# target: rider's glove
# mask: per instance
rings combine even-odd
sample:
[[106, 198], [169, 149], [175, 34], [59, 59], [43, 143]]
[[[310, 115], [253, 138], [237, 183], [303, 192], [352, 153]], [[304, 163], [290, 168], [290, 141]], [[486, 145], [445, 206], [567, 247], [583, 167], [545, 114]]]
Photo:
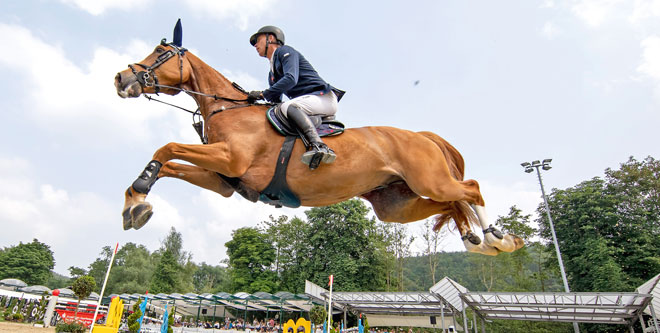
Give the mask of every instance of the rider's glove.
[[247, 102], [251, 104], [258, 100], [264, 99], [262, 92], [263, 91], [251, 91], [248, 93]]

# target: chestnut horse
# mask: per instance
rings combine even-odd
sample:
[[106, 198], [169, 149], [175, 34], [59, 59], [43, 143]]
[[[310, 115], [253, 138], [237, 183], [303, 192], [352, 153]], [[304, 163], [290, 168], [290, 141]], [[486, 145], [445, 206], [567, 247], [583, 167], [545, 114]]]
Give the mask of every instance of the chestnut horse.
[[[355, 197], [364, 198], [372, 204], [375, 214], [381, 221], [407, 223], [436, 215], [435, 231], [451, 219], [455, 221], [467, 250], [494, 256], [502, 251], [511, 252], [523, 246], [523, 241], [515, 235], [503, 234], [488, 223], [482, 196], [476, 180], [463, 180], [464, 162], [458, 151], [444, 139], [431, 132], [416, 132], [390, 127], [349, 128], [341, 135], [326, 138], [325, 141], [339, 156], [333, 164], [325, 164], [313, 171], [298, 160], [306, 149], [300, 140], [296, 140], [286, 175], [289, 187], [298, 197], [302, 205], [311, 207], [331, 205]], [[204, 121], [208, 144], [184, 144], [171, 142], [158, 149], [140, 177], [125, 191], [124, 229], [141, 228], [152, 215], [152, 206], [145, 200], [152, 184], [160, 177], [177, 178], [228, 197], [240, 188], [249, 193], [259, 193], [269, 184], [274, 173], [279, 152], [285, 139], [271, 127], [265, 113], [269, 106], [247, 103], [245, 91], [237, 88], [225, 77], [181, 46], [176, 42], [167, 44], [164, 40], [143, 60], [118, 73], [114, 79], [118, 95], [123, 98], [158, 93], [173, 95], [184, 90], [196, 101]], [[477, 222], [484, 231], [484, 242], [470, 230]], [[235, 179], [237, 183], [231, 184], [218, 174]], [[172, 160], [183, 160], [193, 165], [181, 164]]]

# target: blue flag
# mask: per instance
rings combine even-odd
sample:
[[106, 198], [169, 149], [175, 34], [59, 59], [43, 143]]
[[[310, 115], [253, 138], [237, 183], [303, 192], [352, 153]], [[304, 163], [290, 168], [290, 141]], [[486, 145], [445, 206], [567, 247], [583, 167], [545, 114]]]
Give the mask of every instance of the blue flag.
[[161, 333], [167, 333], [168, 331], [168, 319], [169, 319], [168, 315], [167, 304], [165, 306], [165, 311], [163, 317], [163, 322], [161, 328]]
[[147, 305], [148, 297], [145, 297], [144, 301], [143, 302], [140, 306], [140, 309], [142, 313], [141, 317], [139, 318], [138, 322], [140, 325], [140, 329], [142, 324], [144, 316], [145, 316], [146, 310]]

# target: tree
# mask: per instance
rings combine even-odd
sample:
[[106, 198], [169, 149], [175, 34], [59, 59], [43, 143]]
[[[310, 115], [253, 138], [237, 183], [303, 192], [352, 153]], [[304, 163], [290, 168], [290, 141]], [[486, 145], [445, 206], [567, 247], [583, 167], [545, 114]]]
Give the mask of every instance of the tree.
[[85, 275], [87, 275], [87, 271], [81, 268], [74, 266], [70, 266], [69, 269], [68, 269], [71, 275], [71, 277], [75, 279]]
[[327, 312], [324, 307], [323, 307], [319, 305], [314, 305], [310, 310], [309, 314], [310, 320], [310, 321], [316, 325], [319, 325], [323, 323], [327, 318]]
[[[549, 203], [570, 286], [574, 291], [631, 291], [660, 271], [660, 192], [660, 163], [650, 157], [640, 162], [631, 157], [619, 170], [607, 169], [605, 179], [596, 177], [564, 190], [554, 189], [549, 197]], [[540, 206], [538, 210], [540, 218], [541, 234], [545, 239], [550, 239], [550, 233], [544, 207]], [[549, 262], [557, 262], [555, 258]], [[583, 266], [588, 264], [588, 270]]]
[[280, 216], [277, 220], [271, 216], [269, 221], [264, 221], [262, 224], [263, 231], [276, 250], [275, 271], [278, 274], [279, 280], [278, 290], [285, 290], [296, 293], [302, 293], [304, 288], [304, 282], [307, 276], [302, 269], [306, 259], [305, 255], [309, 251], [310, 247], [307, 237], [309, 226], [305, 221], [297, 217], [289, 219], [285, 216]]
[[164, 251], [162, 254], [154, 272], [150, 287], [153, 293], [171, 293], [177, 291], [177, 278], [179, 266], [174, 255], [169, 251]]
[[140, 331], [140, 324], [138, 321], [141, 316], [142, 318], [142, 312], [140, 308], [140, 304], [141, 303], [137, 302], [133, 305], [133, 313], [128, 316], [127, 321], [128, 328], [129, 332], [134, 333], [136, 333]]
[[230, 285], [229, 276], [225, 267], [207, 265], [204, 261], [198, 267], [193, 275], [194, 292], [199, 294], [207, 292], [210, 293], [215, 293], [224, 290], [229, 290]]
[[[110, 274], [106, 288], [106, 293], [143, 293], [149, 289], [157, 260], [144, 245], [140, 245], [130, 242], [123, 245], [117, 252], [115, 256], [115, 261]], [[103, 281], [112, 255], [112, 250], [108, 247], [104, 247], [101, 252], [101, 256], [89, 265], [89, 275], [94, 277], [99, 281]]]
[[270, 269], [275, 259], [275, 250], [272, 244], [268, 240], [266, 235], [256, 228], [241, 228], [236, 230], [232, 234], [232, 239], [225, 244], [227, 248], [227, 254], [229, 258], [229, 268], [232, 284], [232, 290], [237, 291], [243, 291], [251, 293], [259, 291], [269, 292], [273, 292], [276, 286], [276, 274]]
[[435, 285], [436, 281], [436, 275], [435, 277], [436, 270], [439, 260], [437, 256], [439, 241], [439, 233], [433, 230], [433, 225], [428, 219], [424, 221], [422, 232], [422, 237], [424, 241], [425, 248], [424, 249], [424, 254], [428, 256], [429, 270], [432, 280], [432, 284]]
[[93, 277], [85, 275], [80, 277], [76, 279], [71, 288], [76, 296], [78, 300], [74, 317], [74, 320], [76, 320], [79, 306], [81, 300], [87, 298], [96, 287], [96, 283]]
[[396, 267], [397, 289], [399, 291], [404, 291], [404, 260], [411, 255], [410, 247], [414, 240], [415, 239], [413, 235], [409, 235], [405, 226], [401, 224], [391, 224], [386, 228], [387, 232], [386, 234], [388, 245], [389, 243], [388, 251], [392, 253], [396, 259]]
[[306, 211], [308, 226], [305, 238], [309, 244], [301, 255], [302, 264], [299, 270], [300, 275], [319, 285], [324, 285], [328, 283], [328, 275], [334, 275], [335, 286], [336, 290], [364, 291], [369, 290], [383, 290], [385, 286], [385, 265], [383, 251], [384, 235], [380, 233], [374, 218], [366, 218], [369, 210], [360, 199], [354, 199], [326, 207], [317, 207]]
[[51, 276], [51, 270], [54, 268], [55, 262], [50, 246], [40, 242], [36, 238], [30, 243], [23, 244], [22, 242], [18, 245], [5, 248], [0, 254], [0, 279], [9, 278], [14, 278], [19, 279], [25, 282], [29, 285], [46, 284]]

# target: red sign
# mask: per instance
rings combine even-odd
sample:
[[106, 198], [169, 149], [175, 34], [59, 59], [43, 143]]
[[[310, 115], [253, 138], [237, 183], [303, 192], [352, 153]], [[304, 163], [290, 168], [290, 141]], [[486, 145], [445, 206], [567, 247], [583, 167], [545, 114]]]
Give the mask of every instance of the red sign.
[[[87, 326], [91, 325], [94, 315], [95, 305], [91, 305], [81, 304], [80, 308], [78, 309], [77, 318], [76, 317], [76, 303], [71, 303], [61, 304], [61, 302], [55, 310], [62, 319], [62, 320], [66, 322], [73, 322], [75, 317], [78, 322], [79, 322]], [[106, 313], [98, 313], [96, 317], [96, 321], [106, 316]]]

